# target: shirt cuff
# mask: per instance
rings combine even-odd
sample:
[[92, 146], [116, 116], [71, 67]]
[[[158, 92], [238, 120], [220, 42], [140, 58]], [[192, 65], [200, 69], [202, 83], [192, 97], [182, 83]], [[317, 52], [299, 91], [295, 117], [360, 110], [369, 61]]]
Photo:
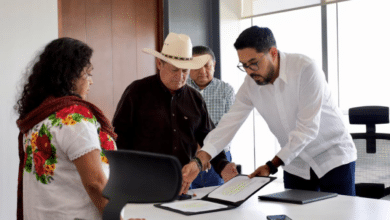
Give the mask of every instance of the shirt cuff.
[[285, 147], [283, 148], [278, 152], [276, 156], [277, 156], [283, 161], [284, 165], [285, 166], [291, 163], [291, 161], [295, 158], [291, 152], [290, 152], [288, 148]]
[[212, 160], [216, 155], [218, 155], [219, 152], [218, 151], [214, 146], [210, 145], [204, 145], [201, 149], [201, 150], [207, 152], [211, 157]]

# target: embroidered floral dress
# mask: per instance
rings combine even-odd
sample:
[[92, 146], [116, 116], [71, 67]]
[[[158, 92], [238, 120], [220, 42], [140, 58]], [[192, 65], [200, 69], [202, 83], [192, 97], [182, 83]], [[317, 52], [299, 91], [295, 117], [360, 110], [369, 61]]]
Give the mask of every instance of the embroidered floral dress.
[[[23, 146], [26, 153], [23, 180], [24, 218], [37, 220], [42, 219], [101, 219], [101, 216], [88, 195], [83, 185], [79, 174], [73, 161], [78, 158], [96, 149], [100, 149], [112, 150], [116, 149], [115, 141], [108, 135], [100, 130], [100, 125], [96, 119], [86, 107], [75, 105], [65, 108], [51, 115], [46, 119], [34, 126], [23, 138]], [[103, 152], [101, 151], [101, 160], [103, 169], [108, 177], [108, 161]]]

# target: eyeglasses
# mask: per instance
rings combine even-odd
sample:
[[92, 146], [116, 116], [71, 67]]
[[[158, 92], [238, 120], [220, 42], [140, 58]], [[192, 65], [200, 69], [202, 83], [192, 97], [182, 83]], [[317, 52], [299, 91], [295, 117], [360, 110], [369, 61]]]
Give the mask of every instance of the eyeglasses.
[[258, 64], [259, 62], [258, 60], [257, 62], [249, 64], [249, 65], [242, 64], [238, 64], [237, 67], [239, 69], [244, 72], [246, 72], [246, 69], [249, 69], [253, 71], [257, 71], [259, 68]]

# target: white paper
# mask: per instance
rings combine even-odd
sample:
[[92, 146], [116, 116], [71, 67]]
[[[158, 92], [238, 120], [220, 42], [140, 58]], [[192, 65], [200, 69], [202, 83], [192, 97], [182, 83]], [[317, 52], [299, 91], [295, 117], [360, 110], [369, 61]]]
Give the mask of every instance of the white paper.
[[233, 202], [237, 202], [245, 199], [254, 192], [261, 187], [270, 181], [270, 179], [265, 177], [255, 177], [250, 179], [246, 176], [237, 176], [226, 183], [219, 187], [208, 195], [209, 198], [213, 198]]
[[223, 208], [227, 208], [228, 206], [216, 203], [206, 201], [202, 200], [188, 200], [184, 201], [169, 203], [162, 204], [161, 206], [167, 207], [185, 212], [200, 212], [204, 211], [217, 210]]

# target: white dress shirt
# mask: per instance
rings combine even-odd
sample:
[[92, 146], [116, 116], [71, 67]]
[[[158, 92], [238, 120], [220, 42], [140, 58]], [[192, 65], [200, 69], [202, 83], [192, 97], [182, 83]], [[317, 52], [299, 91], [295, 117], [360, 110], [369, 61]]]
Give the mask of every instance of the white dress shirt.
[[273, 83], [262, 86], [257, 85], [253, 79], [247, 75], [236, 96], [236, 100], [229, 112], [223, 117], [216, 128], [207, 135], [202, 150], [207, 152], [213, 157], [223, 150], [226, 144], [230, 142], [253, 108], [257, 110], [267, 123], [271, 131], [277, 138], [282, 149], [276, 154], [284, 163], [284, 170], [292, 174], [310, 180], [310, 167], [320, 178], [335, 167], [355, 161], [357, 157], [356, 148], [348, 131], [342, 120], [342, 114], [332, 97], [323, 72], [311, 59], [303, 55], [283, 53], [279, 51], [280, 59], [279, 77]]

